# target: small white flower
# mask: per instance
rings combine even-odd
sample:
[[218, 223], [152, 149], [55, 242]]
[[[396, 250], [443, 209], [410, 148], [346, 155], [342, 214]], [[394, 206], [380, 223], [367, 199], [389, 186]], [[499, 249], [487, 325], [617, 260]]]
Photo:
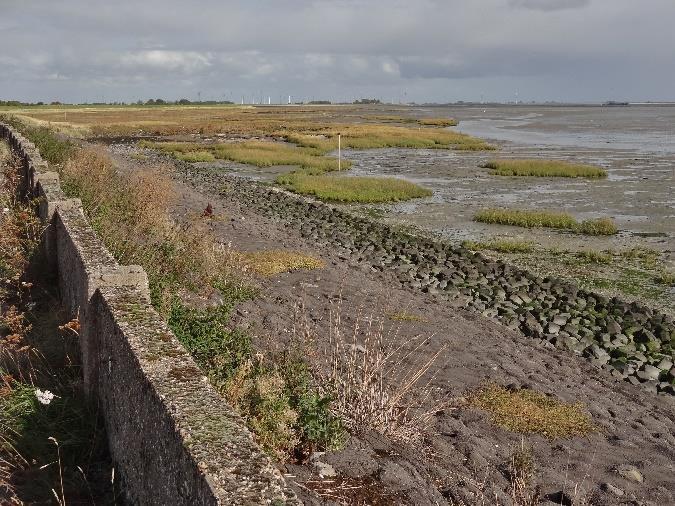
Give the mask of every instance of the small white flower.
[[35, 392], [37, 398], [40, 403], [44, 405], [49, 405], [53, 398], [54, 398], [54, 394], [48, 390], [42, 391], [40, 389], [36, 389]]
[[3, 214], [8, 214], [10, 211], [10, 209], [6, 207], [4, 208], [3, 209]]

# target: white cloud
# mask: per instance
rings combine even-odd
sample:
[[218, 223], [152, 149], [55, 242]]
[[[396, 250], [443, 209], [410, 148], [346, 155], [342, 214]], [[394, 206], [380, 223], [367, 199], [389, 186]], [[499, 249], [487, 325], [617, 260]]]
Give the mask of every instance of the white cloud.
[[160, 69], [170, 71], [176, 71], [191, 72], [203, 69], [210, 66], [212, 58], [210, 54], [204, 54], [192, 51], [178, 51], [154, 49], [123, 53], [119, 57], [119, 63], [123, 66], [133, 67], [143, 69]]

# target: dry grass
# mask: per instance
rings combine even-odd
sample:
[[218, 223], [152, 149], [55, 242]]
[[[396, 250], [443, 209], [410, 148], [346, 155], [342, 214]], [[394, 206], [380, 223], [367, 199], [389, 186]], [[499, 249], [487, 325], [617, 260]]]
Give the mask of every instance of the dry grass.
[[534, 484], [535, 476], [535, 464], [533, 452], [531, 447], [525, 445], [523, 440], [520, 448], [514, 452], [509, 461], [507, 472], [510, 482], [510, 495], [514, 506], [535, 506], [541, 504], [541, 493], [539, 487]]
[[343, 202], [376, 203], [401, 201], [433, 195], [431, 191], [413, 183], [398, 178], [380, 177], [347, 177], [331, 175], [314, 175], [298, 171], [278, 176], [276, 182], [296, 193], [313, 196], [324, 201]]
[[[403, 126], [381, 125], [376, 114], [363, 117], [366, 121], [359, 124], [343, 122], [355, 110], [362, 116], [362, 109], [341, 106], [321, 107], [282, 107], [266, 108], [262, 107], [202, 106], [166, 106], [162, 107], [88, 107], [28, 109], [20, 111], [26, 117], [60, 128], [74, 128], [91, 134], [108, 136], [150, 134], [163, 136], [187, 134], [215, 135], [222, 134], [232, 136], [257, 137], [272, 136], [286, 139], [300, 145], [311, 145], [327, 152], [337, 148], [337, 134], [342, 133], [343, 146], [358, 149], [386, 147], [432, 148], [474, 150], [494, 149], [481, 140], [456, 132], [434, 128], [415, 128]], [[448, 122], [453, 120], [431, 118], [432, 122]]]
[[485, 167], [493, 170], [491, 174], [503, 176], [533, 176], [540, 177], [603, 178], [607, 176], [606, 171], [596, 166], [552, 160], [534, 159], [496, 159], [486, 163]]
[[242, 269], [262, 276], [269, 277], [283, 273], [299, 270], [310, 270], [319, 269], [325, 267], [325, 262], [313, 256], [298, 252], [282, 250], [270, 250], [268, 251], [263, 251], [244, 253], [232, 253], [236, 262]]
[[168, 169], [161, 164], [127, 176], [117, 172], [111, 160], [102, 149], [81, 149], [72, 155], [63, 168], [62, 181], [64, 189], [70, 194], [79, 196], [95, 230], [120, 263], [142, 265], [147, 271], [153, 287], [153, 301], [161, 312], [167, 312], [177, 289], [190, 290], [200, 294], [210, 291], [214, 285], [225, 281], [232, 269], [231, 260], [224, 252], [214, 247], [217, 242], [200, 221], [192, 222], [189, 227], [175, 223], [169, 215], [169, 207], [174, 198], [173, 184], [168, 175]]
[[612, 235], [617, 233], [618, 229], [611, 219], [605, 218], [586, 220], [580, 223], [569, 213], [540, 210], [525, 210], [494, 208], [489, 208], [479, 211], [474, 217], [474, 221], [492, 224], [508, 225], [529, 228], [536, 228], [541, 227], [567, 230], [588, 235]]
[[541, 435], [551, 440], [587, 435], [597, 430], [590, 418], [584, 411], [582, 404], [569, 404], [558, 401], [541, 393], [526, 389], [510, 390], [494, 383], [490, 383], [471, 395], [469, 399], [470, 405], [488, 412], [492, 422], [501, 427], [510, 431], [526, 434], [532, 433]]
[[355, 326], [345, 329], [341, 321], [341, 307], [335, 311], [331, 312], [331, 322], [326, 367], [318, 372], [321, 384], [325, 385], [333, 399], [332, 409], [343, 419], [351, 432], [358, 433], [371, 429], [397, 440], [412, 442], [419, 442], [429, 427], [435, 413], [448, 405], [447, 399], [437, 400], [431, 384], [438, 361], [445, 351], [445, 346], [425, 357], [421, 363], [414, 358], [425, 349], [429, 339], [419, 337], [400, 344], [396, 343], [396, 329], [386, 330], [382, 319], [357, 315]]
[[468, 135], [448, 130], [424, 128], [412, 128], [399, 126], [363, 124], [365, 125], [342, 125], [338, 127], [328, 127], [312, 132], [284, 133], [287, 140], [298, 145], [313, 148], [323, 152], [334, 151], [338, 146], [338, 133], [341, 134], [342, 148], [361, 149], [390, 148], [430, 149], [448, 149], [478, 151], [495, 149], [491, 145]]

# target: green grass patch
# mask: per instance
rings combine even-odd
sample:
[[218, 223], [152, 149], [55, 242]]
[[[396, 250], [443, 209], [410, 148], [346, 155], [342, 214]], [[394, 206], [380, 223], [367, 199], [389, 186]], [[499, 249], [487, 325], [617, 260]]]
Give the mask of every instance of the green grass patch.
[[221, 159], [262, 167], [281, 166], [296, 166], [305, 169], [321, 172], [335, 171], [339, 168], [345, 170], [351, 166], [351, 162], [343, 159], [339, 165], [337, 158], [322, 156], [325, 154], [313, 148], [298, 147], [279, 142], [259, 141], [251, 141], [232, 143], [221, 143], [213, 144], [169, 142], [153, 142], [143, 141], [139, 143], [139, 147], [155, 149], [168, 153], [181, 160], [191, 162], [208, 162]]
[[472, 406], [488, 412], [493, 423], [509, 431], [526, 434], [539, 434], [551, 440], [570, 437], [587, 435], [597, 430], [588, 415], [584, 413], [583, 407], [580, 403], [570, 404], [559, 401], [542, 393], [527, 389], [519, 389], [513, 390], [491, 383], [482, 388], [471, 396], [469, 401]]
[[213, 384], [217, 385], [234, 407], [240, 412], [256, 435], [256, 439], [263, 448], [277, 459], [283, 461], [289, 458], [293, 452], [311, 453], [317, 450], [335, 450], [343, 444], [346, 434], [340, 419], [331, 414], [330, 407], [331, 397], [319, 393], [300, 350], [292, 349], [278, 355], [262, 357], [254, 354], [250, 334], [230, 329], [230, 313], [234, 304], [204, 309], [192, 309], [175, 300], [169, 320], [169, 325], [177, 337], [186, 347], [209, 376]]
[[613, 235], [617, 233], [618, 229], [613, 221], [608, 218], [599, 218], [597, 219], [585, 220], [578, 225], [575, 230], [576, 231], [586, 235]]
[[183, 161], [188, 162], [212, 162], [216, 160], [215, 156], [211, 152], [202, 150], [203, 151], [199, 151], [183, 152], [177, 151], [173, 153], [176, 158]]
[[484, 250], [489, 250], [504, 253], [529, 253], [534, 251], [534, 245], [532, 242], [512, 239], [495, 239], [487, 242], [465, 241], [462, 242], [462, 247], [475, 251]]
[[445, 127], [456, 126], [460, 123], [456, 120], [451, 118], [423, 118], [417, 120], [417, 123], [423, 126]]
[[537, 159], [498, 159], [487, 162], [484, 166], [492, 170], [492, 174], [503, 176], [533, 176], [540, 177], [603, 178], [607, 176], [606, 170], [591, 165], [570, 163], [571, 162]]
[[276, 182], [296, 193], [314, 196], [320, 200], [338, 202], [380, 203], [401, 201], [433, 195], [431, 191], [413, 183], [397, 178], [363, 177], [345, 177], [333, 175], [314, 175], [298, 171], [278, 176]]
[[499, 208], [489, 208], [480, 211], [474, 216], [474, 220], [483, 223], [516, 226], [528, 228], [548, 228], [568, 230], [588, 235], [612, 235], [617, 233], [618, 229], [612, 220], [605, 218], [586, 220], [580, 223], [572, 216], [563, 212], [532, 210], [514, 210]]

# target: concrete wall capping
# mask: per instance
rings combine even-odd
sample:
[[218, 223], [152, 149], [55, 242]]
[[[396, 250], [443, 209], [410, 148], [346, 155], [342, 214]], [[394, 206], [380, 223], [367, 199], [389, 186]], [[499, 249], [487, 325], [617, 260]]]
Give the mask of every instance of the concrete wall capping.
[[62, 301], [80, 321], [80, 335], [85, 389], [98, 400], [104, 416], [111, 454], [122, 479], [129, 502], [141, 505], [214, 505], [301, 504], [279, 471], [257, 445], [241, 418], [214, 389], [193, 360], [150, 304], [147, 273], [139, 266], [119, 266], [85, 218], [80, 200], [67, 198], [61, 189], [58, 173], [50, 171], [33, 144], [7, 124], [0, 123], [0, 138], [5, 139], [24, 165], [23, 182], [26, 193], [40, 199], [39, 216], [46, 225], [42, 245], [48, 264], [56, 271]]

